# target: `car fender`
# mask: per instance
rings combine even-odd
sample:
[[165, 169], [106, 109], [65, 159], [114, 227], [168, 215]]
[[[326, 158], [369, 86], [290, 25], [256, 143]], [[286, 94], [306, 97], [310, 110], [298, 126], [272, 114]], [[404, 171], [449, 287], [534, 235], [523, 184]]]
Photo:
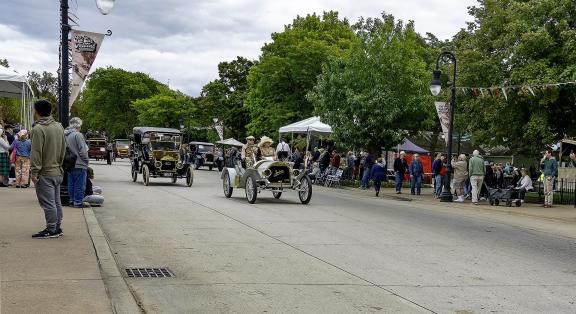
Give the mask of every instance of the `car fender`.
[[231, 186], [236, 187], [236, 185], [234, 184], [237, 174], [236, 169], [232, 168], [224, 168], [221, 175], [221, 179], [224, 180], [224, 176], [226, 172], [227, 173], [229, 174], [229, 179], [231, 180], [230, 185]]

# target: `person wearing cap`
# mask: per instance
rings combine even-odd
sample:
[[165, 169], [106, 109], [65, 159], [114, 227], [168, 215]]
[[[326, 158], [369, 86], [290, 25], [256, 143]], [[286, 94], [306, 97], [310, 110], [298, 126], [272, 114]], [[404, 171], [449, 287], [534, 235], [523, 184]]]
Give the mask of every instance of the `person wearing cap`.
[[485, 171], [484, 161], [480, 154], [478, 150], [474, 150], [473, 157], [469, 160], [468, 164], [468, 168], [472, 189], [472, 203], [478, 206], [478, 200], [482, 185], [484, 180]]
[[274, 158], [275, 154], [275, 150], [274, 149], [271, 145], [273, 144], [273, 140], [270, 138], [266, 136], [262, 136], [258, 145], [257, 155], [256, 156], [256, 160], [259, 161], [265, 159]]
[[406, 154], [404, 151], [401, 151], [399, 155], [397, 157], [394, 162], [393, 167], [395, 174], [395, 186], [396, 194], [401, 194], [401, 190], [404, 177], [405, 174], [408, 167], [407, 162], [405, 158]]
[[72, 117], [69, 122], [69, 126], [65, 131], [66, 146], [72, 154], [76, 155], [76, 161], [75, 168], [70, 171], [67, 176], [68, 188], [68, 193], [70, 197], [70, 206], [81, 208], [83, 207], [83, 202], [87, 176], [87, 170], [89, 162], [88, 149], [85, 138], [80, 132], [82, 124], [82, 120], [77, 117]]
[[28, 138], [28, 134], [27, 130], [22, 130], [18, 132], [18, 138], [12, 143], [11, 148], [12, 150], [16, 150], [16, 158], [15, 163], [16, 173], [15, 184], [16, 188], [27, 188], [29, 185], [30, 159], [31, 149], [32, 145], [30, 140]]
[[413, 154], [413, 160], [409, 167], [411, 192], [412, 195], [421, 195], [421, 188], [422, 182], [424, 175], [424, 171], [422, 162], [419, 154]]
[[241, 157], [247, 167], [251, 167], [254, 163], [254, 159], [257, 148], [255, 144], [255, 137], [253, 136], [250, 136], [246, 137], [246, 143], [242, 148], [241, 153]]

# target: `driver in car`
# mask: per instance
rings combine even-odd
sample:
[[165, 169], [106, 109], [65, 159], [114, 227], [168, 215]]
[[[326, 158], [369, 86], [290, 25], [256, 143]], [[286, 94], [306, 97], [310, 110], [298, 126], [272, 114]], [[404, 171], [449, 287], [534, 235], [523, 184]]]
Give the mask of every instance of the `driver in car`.
[[246, 139], [246, 144], [242, 147], [241, 154], [242, 159], [244, 162], [247, 168], [248, 168], [252, 167], [257, 149], [258, 149], [255, 144], [255, 137], [253, 136], [248, 136]]

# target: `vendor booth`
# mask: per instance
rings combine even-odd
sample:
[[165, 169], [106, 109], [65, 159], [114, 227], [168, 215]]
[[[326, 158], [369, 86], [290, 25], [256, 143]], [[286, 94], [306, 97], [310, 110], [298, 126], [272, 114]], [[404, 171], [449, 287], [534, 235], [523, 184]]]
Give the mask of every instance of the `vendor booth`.
[[[397, 153], [404, 151], [406, 154], [406, 160], [408, 164], [411, 164], [414, 154], [419, 154], [422, 162], [423, 167], [424, 171], [424, 183], [431, 183], [432, 171], [431, 166], [433, 157], [431, 156], [429, 151], [425, 149], [420, 147], [409, 140], [410, 139], [405, 138], [402, 143], [397, 146]], [[409, 174], [406, 174], [405, 180], [409, 180]], [[393, 158], [389, 163], [389, 165], [393, 165]]]
[[285, 134], [291, 133], [293, 138], [293, 134], [306, 134], [307, 140], [306, 151], [310, 150], [309, 149], [311, 136], [332, 135], [332, 130], [331, 126], [321, 122], [319, 117], [312, 117], [307, 119], [297, 122], [291, 124], [280, 128], [279, 131], [280, 135]]
[[8, 68], [0, 66], [0, 97], [20, 98], [22, 103], [20, 115], [20, 123], [24, 129], [30, 129], [33, 123], [33, 114], [32, 105], [33, 93], [31, 88], [29, 85], [25, 75], [22, 75]]

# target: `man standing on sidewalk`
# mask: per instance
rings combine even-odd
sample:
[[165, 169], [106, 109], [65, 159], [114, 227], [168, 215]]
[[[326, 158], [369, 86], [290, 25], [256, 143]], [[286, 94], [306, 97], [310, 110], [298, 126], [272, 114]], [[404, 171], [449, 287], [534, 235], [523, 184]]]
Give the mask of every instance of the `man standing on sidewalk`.
[[399, 155], [395, 160], [393, 166], [395, 174], [395, 186], [396, 194], [401, 194], [401, 190], [404, 177], [405, 174], [408, 167], [407, 162], [405, 158], [406, 154], [404, 151], [401, 151]]
[[547, 208], [552, 207], [553, 201], [553, 187], [555, 179], [557, 172], [557, 161], [552, 155], [550, 151], [546, 151], [541, 161], [542, 166], [543, 164], [544, 184], [544, 191], [545, 201], [543, 206]]
[[485, 172], [484, 160], [480, 155], [479, 150], [474, 150], [473, 156], [469, 161], [468, 168], [472, 189], [472, 202], [474, 205], [478, 205], [478, 199], [481, 188], [483, 183]]
[[64, 132], [62, 125], [54, 120], [51, 116], [52, 106], [47, 100], [39, 100], [34, 105], [35, 113], [39, 118], [36, 122], [31, 134], [32, 145], [31, 156], [31, 168], [32, 180], [36, 188], [36, 192], [38, 200], [45, 213], [46, 227], [47, 228], [31, 236], [34, 238], [52, 238], [59, 237], [62, 233], [61, 224], [63, 215], [60, 197], [60, 185], [63, 179], [63, 172], [62, 165], [65, 153]]
[[82, 208], [85, 191], [88, 165], [89, 162], [88, 149], [85, 138], [80, 132], [82, 121], [79, 117], [70, 118], [69, 126], [65, 131], [65, 138], [66, 146], [72, 154], [76, 156], [75, 168], [68, 172], [67, 176], [68, 192], [70, 199], [70, 205], [76, 208]]

